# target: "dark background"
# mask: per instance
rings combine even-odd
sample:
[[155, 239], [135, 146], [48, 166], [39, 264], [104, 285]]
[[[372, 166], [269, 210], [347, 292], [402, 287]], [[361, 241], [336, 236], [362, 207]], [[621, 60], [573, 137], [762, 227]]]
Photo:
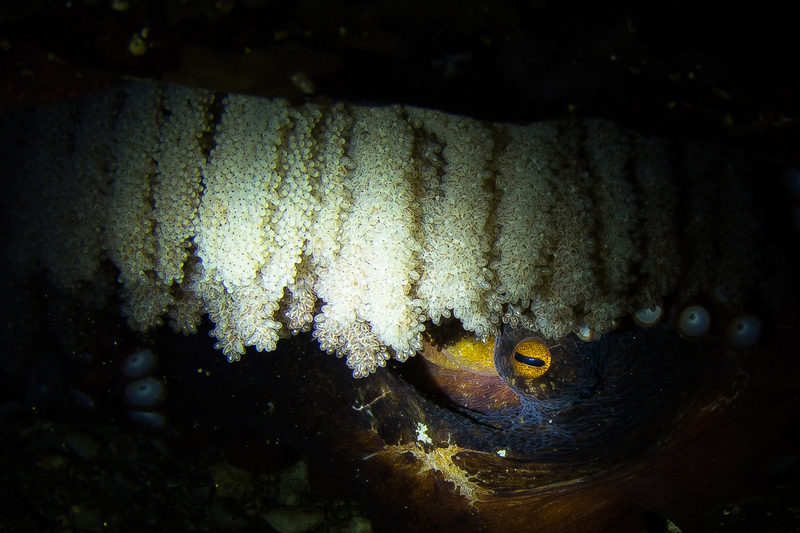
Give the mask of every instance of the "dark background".
[[489, 120], [524, 123], [556, 117], [572, 112], [611, 119], [652, 135], [717, 139], [759, 155], [797, 161], [800, 142], [796, 120], [800, 116], [797, 25], [800, 4], [789, 2], [759, 2], [746, 4], [694, 2], [646, 3], [525, 0], [477, 1], [393, 0], [389, 1], [149, 0], [4, 2], [0, 10], [0, 75], [5, 79], [0, 96], [2, 107], [67, 98], [132, 76], [174, 81], [221, 90], [316, 101], [344, 100], [356, 103], [403, 103], [436, 108]]

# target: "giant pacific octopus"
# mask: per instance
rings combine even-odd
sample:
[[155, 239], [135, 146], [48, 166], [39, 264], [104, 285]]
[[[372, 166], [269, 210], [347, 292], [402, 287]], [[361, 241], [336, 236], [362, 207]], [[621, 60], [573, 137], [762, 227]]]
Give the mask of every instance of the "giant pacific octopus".
[[[300, 448], [312, 461], [371, 502], [374, 531], [546, 531], [553, 532], [662, 530], [666, 518], [685, 531], [703, 531], [703, 520], [722, 505], [745, 499], [789, 473], [797, 460], [796, 435], [791, 428], [799, 416], [793, 395], [797, 374], [792, 355], [797, 316], [776, 317], [758, 346], [744, 351], [728, 348], [716, 332], [698, 341], [683, 340], [668, 323], [645, 329], [627, 324], [589, 344], [572, 334], [560, 341], [547, 340], [523, 328], [507, 325], [493, 348], [454, 332], [429, 336], [424, 357], [401, 368], [355, 382], [336, 360], [297, 338], [285, 352], [258, 364], [260, 377], [282, 376], [269, 382], [270, 415], [251, 418], [243, 404], [236, 419], [258, 433], [278, 434]], [[526, 367], [548, 369], [539, 377], [525, 378]], [[453, 355], [459, 342], [467, 352], [474, 349], [478, 355]]]
[[[610, 331], [575, 331], [555, 340], [535, 331], [528, 305], [508, 305], [498, 337], [483, 344], [451, 317], [425, 323], [424, 350], [411, 360], [357, 381], [350, 370], [306, 334], [282, 341], [273, 355], [245, 357], [243, 362], [207, 380], [201, 373], [174, 389], [172, 415], [179, 431], [192, 431], [179, 422], [204, 418], [220, 430], [243, 431], [293, 444], [310, 462], [371, 503], [374, 531], [524, 531], [573, 532], [662, 530], [668, 519], [686, 532], [702, 531], [704, 520], [723, 504], [737, 502], [797, 473], [799, 413], [796, 400], [799, 367], [794, 360], [798, 320], [794, 306], [797, 235], [791, 214], [797, 219], [800, 175], [771, 162], [754, 162], [741, 183], [728, 175], [745, 164], [727, 151], [711, 147], [708, 159], [698, 152], [691, 155], [711, 169], [700, 178], [679, 172], [676, 181], [680, 225], [685, 265], [697, 258], [690, 232], [712, 228], [709, 240], [720, 239], [730, 256], [714, 257], [714, 245], [701, 261], [721, 260], [718, 275], [735, 277], [728, 286], [691, 291], [685, 278], [653, 309], [636, 309], [616, 321]], [[192, 352], [194, 345], [210, 349], [207, 338], [162, 346], [162, 351]], [[747, 268], [727, 268], [744, 256]], [[742, 206], [743, 213], [730, 214], [729, 206]], [[82, 322], [67, 316], [71, 328]], [[732, 288], [737, 301], [727, 301]]]
[[[483, 345], [453, 319], [426, 331], [424, 353], [359, 380], [336, 358], [319, 350], [317, 342], [305, 333], [280, 342], [276, 351], [267, 355], [249, 354], [239, 363], [209, 377], [194, 370], [199, 345], [211, 352], [209, 339], [154, 333], [165, 361], [189, 359], [190, 375], [175, 386], [171, 406], [176, 432], [185, 432], [202, 417], [222, 432], [250, 432], [264, 441], [277, 437], [295, 447], [313, 466], [370, 504], [373, 531], [614, 532], [664, 531], [667, 519], [686, 532], [707, 530], [707, 518], [724, 505], [746, 500], [781, 482], [797, 486], [800, 461], [797, 344], [800, 320], [795, 300], [780, 308], [764, 305], [757, 296], [760, 290], [783, 291], [782, 281], [771, 280], [773, 265], [759, 254], [759, 280], [745, 280], [756, 299], [745, 301], [746, 311], [760, 317], [763, 329], [758, 340], [738, 348], [729, 330], [741, 310], [729, 310], [714, 292], [686, 299], [677, 291], [664, 298], [664, 320], [646, 328], [625, 317], [614, 330], [587, 342], [573, 333], [554, 341], [524, 328], [524, 321], [502, 324], [502, 336]], [[769, 162], [749, 185], [769, 200], [761, 249], [789, 250], [783, 271], [797, 273], [800, 193], [786, 190], [780, 166]], [[710, 315], [710, 327], [697, 336], [678, 325], [684, 309], [699, 304]], [[61, 327], [93, 331], [88, 322], [44, 312]], [[25, 331], [33, 312], [7, 321], [9, 332]], [[726, 28], [715, 11], [709, 28]], [[791, 34], [762, 23], [773, 36]], [[219, 35], [205, 28], [191, 35]], [[707, 107], [704, 93], [694, 108]], [[770, 54], [752, 54], [765, 64]], [[691, 185], [685, 179], [677, 185], [686, 191]], [[132, 335], [117, 329], [106, 335]], [[202, 73], [210, 72], [203, 55]], [[750, 42], [736, 34], [737, 44]], [[747, 71], [747, 81], [760, 78]], [[470, 90], [458, 92], [474, 100]], [[61, 39], [75, 44], [86, 39]], [[682, 250], [690, 260], [693, 250]]]
[[[244, 416], [244, 424], [254, 431], [287, 438], [318, 466], [371, 502], [375, 531], [493, 531], [504, 532], [663, 531], [668, 520], [685, 532], [707, 530], [709, 517], [724, 505], [747, 500], [778, 483], [796, 482], [798, 457], [797, 350], [798, 313], [755, 304], [764, 327], [759, 338], [742, 343], [735, 336], [746, 328], [713, 292], [689, 300], [673, 293], [665, 301], [665, 319], [653, 327], [627, 316], [616, 329], [588, 342], [574, 333], [556, 341], [524, 328], [524, 320], [505, 323], [500, 337], [483, 344], [451, 321], [427, 331], [423, 356], [360, 381], [351, 380], [349, 372], [305, 338], [294, 338], [281, 352], [258, 364], [269, 383], [269, 416]], [[698, 336], [682, 322], [685, 311], [707, 313], [710, 320]], [[797, 242], [788, 224], [775, 230], [767, 216], [767, 235], [778, 243]], [[772, 281], [764, 278], [755, 285], [765, 288]]]
[[[798, 366], [795, 360], [798, 317], [793, 311], [777, 312], [766, 306], [759, 309], [763, 331], [759, 339], [740, 343], [735, 332], [745, 329], [713, 292], [700, 298], [686, 299], [675, 293], [665, 300], [666, 318], [655, 326], [641, 327], [642, 321], [628, 316], [615, 330], [587, 343], [573, 332], [561, 340], [547, 339], [520, 324], [505, 323], [502, 336], [484, 345], [452, 323], [428, 330], [423, 356], [357, 383], [332, 359], [301, 339], [295, 339], [285, 353], [264, 361], [266, 374], [283, 377], [271, 381], [271, 415], [247, 422], [253, 430], [287, 437], [315, 463], [372, 503], [375, 531], [497, 531], [504, 532], [663, 531], [668, 520], [685, 532], [707, 530], [709, 517], [723, 506], [749, 499], [780, 482], [796, 479], [799, 411], [796, 400]], [[707, 312], [712, 323], [702, 335], [694, 336], [681, 321], [685, 310]], [[768, 235], [783, 243], [794, 240], [788, 225]]]

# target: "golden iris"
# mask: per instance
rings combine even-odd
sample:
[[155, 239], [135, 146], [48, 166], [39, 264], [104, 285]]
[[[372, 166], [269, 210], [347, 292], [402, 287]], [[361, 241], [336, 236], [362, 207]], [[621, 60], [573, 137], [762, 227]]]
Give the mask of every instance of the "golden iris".
[[535, 340], [525, 340], [516, 346], [513, 358], [513, 367], [515, 374], [521, 377], [533, 379], [537, 378], [545, 374], [549, 368], [551, 363], [551, 358], [549, 350], [542, 342]]

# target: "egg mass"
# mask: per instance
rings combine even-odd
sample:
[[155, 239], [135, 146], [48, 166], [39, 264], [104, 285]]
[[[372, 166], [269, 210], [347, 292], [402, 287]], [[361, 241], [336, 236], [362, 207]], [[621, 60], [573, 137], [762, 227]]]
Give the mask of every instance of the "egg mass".
[[4, 116], [2, 127], [8, 172], [15, 181], [14, 243], [20, 277], [33, 265], [43, 266], [60, 289], [101, 299], [114, 289], [102, 278], [101, 263], [113, 262], [124, 302], [121, 311], [132, 329], [145, 332], [167, 320], [174, 330], [194, 334], [204, 313], [214, 322], [215, 346], [234, 362], [248, 346], [271, 352], [280, 338], [311, 329], [321, 348], [344, 358], [356, 378], [369, 375], [392, 358], [402, 361], [422, 350], [425, 329], [454, 319], [481, 341], [501, 334], [501, 324], [519, 325], [554, 341], [575, 332], [588, 341], [610, 331], [635, 310], [663, 308], [663, 299], [675, 291], [687, 298], [724, 284], [730, 308], [738, 311], [753, 297], [773, 303], [787, 296], [785, 291], [756, 290], [751, 283], [765, 263], [781, 264], [780, 250], [763, 245], [762, 197], [753, 186], [755, 172], [734, 152], [699, 142], [674, 143], [645, 137], [604, 120], [574, 117], [529, 125], [495, 124], [411, 106], [369, 107], [345, 104], [292, 106], [286, 101], [147, 82], [137, 82], [68, 102]]

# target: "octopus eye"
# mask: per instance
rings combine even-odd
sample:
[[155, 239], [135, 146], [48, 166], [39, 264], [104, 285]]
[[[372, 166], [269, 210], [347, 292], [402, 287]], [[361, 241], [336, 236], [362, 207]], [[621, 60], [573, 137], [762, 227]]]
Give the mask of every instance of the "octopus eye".
[[551, 363], [551, 356], [549, 351], [545, 344], [537, 340], [526, 340], [518, 344], [514, 352], [513, 361], [514, 372], [518, 375], [525, 378], [537, 378], [545, 374], [549, 368]]

